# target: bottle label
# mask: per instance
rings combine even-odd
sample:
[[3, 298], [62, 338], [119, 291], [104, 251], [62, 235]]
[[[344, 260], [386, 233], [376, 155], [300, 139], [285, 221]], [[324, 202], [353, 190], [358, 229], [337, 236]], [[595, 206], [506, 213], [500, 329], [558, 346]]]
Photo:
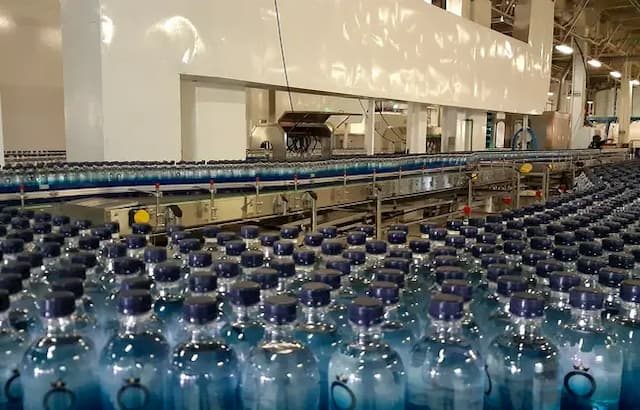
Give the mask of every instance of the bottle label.
[[132, 377], [124, 380], [124, 384], [120, 388], [117, 393], [117, 401], [119, 409], [125, 410], [144, 409], [149, 403], [150, 398], [149, 391], [141, 382], [139, 378]]
[[336, 380], [331, 384], [331, 392], [332, 408], [339, 410], [352, 410], [356, 408], [357, 401], [355, 395], [349, 388], [346, 384], [346, 379], [341, 379], [340, 376], [336, 376]]
[[76, 408], [76, 394], [66, 387], [66, 383], [62, 380], [59, 379], [51, 383], [49, 391], [45, 395], [43, 399], [43, 408], [46, 410], [70, 410]]

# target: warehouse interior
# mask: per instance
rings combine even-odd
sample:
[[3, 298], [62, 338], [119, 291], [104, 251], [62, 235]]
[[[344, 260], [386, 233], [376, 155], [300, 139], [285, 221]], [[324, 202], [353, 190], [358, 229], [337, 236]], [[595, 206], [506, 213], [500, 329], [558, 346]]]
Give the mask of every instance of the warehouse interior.
[[640, 221], [640, 0], [0, 0], [0, 357], [0, 409], [411, 409], [623, 410], [640, 408], [634, 382], [640, 373]]

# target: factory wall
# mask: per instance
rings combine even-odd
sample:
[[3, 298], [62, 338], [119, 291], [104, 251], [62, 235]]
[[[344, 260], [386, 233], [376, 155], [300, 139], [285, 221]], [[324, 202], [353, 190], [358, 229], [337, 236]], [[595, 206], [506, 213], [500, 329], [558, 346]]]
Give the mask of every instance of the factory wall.
[[0, 79], [0, 102], [2, 106], [1, 133], [4, 137], [4, 147], [8, 150], [22, 150], [41, 149], [58, 150], [65, 148], [64, 106], [59, 6], [57, 0], [39, 0], [37, 1], [5, 1], [0, 3]]

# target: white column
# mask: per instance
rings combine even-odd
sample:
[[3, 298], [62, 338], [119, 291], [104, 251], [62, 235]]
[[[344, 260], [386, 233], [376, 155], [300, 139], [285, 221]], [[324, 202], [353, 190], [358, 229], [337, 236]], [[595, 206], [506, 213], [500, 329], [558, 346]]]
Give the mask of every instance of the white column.
[[632, 97], [633, 89], [630, 83], [631, 79], [631, 66], [629, 62], [625, 62], [623, 69], [623, 75], [621, 80], [620, 93], [620, 106], [618, 111], [619, 133], [618, 145], [629, 143], [629, 134], [631, 118]]
[[[587, 147], [591, 139], [587, 135], [584, 129], [584, 125], [586, 94], [586, 72], [583, 59], [583, 55], [580, 51], [580, 47], [574, 46], [571, 88], [570, 112], [571, 139], [569, 148], [582, 148]], [[586, 46], [584, 43], [580, 46]]]
[[364, 143], [365, 151], [366, 155], [375, 155], [375, 100], [371, 99], [372, 100], [368, 100], [366, 105], [364, 135]]
[[427, 114], [427, 109], [425, 104], [415, 103], [408, 103], [407, 122], [407, 130], [406, 134], [407, 138], [407, 148], [410, 154], [421, 153], [425, 153], [426, 151]]
[[5, 166], [4, 145], [3, 122], [2, 111], [2, 94], [0, 94], [0, 166]]

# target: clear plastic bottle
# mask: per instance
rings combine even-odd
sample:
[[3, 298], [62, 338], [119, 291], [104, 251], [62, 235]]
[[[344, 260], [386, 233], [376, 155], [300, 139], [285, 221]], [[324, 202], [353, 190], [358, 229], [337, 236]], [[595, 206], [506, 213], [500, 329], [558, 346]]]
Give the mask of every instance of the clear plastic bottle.
[[260, 231], [258, 226], [252, 225], [244, 225], [240, 227], [240, 236], [245, 243], [246, 249], [251, 250], [260, 250]]
[[3, 359], [0, 365], [0, 385], [3, 387], [0, 390], [0, 408], [8, 410], [18, 410], [22, 409], [23, 395], [23, 390], [20, 375], [20, 367], [23, 356], [27, 348], [27, 344], [23, 336], [21, 335], [11, 326], [9, 318], [10, 301], [9, 294], [6, 290], [0, 288], [0, 353]]
[[319, 261], [319, 266], [326, 267], [326, 263], [330, 261], [341, 257], [344, 247], [342, 241], [337, 239], [325, 239], [321, 245], [321, 253]]
[[[228, 300], [229, 291], [231, 287], [240, 277], [240, 266], [238, 263], [230, 261], [219, 260], [213, 262], [213, 272], [217, 275], [218, 295], [225, 302]], [[231, 304], [223, 303], [224, 314], [227, 318], [231, 312]]]
[[[293, 260], [295, 246], [294, 242], [287, 240], [279, 240], [273, 243], [273, 255], [272, 260], [281, 259], [289, 260]], [[315, 258], [313, 262], [315, 264]]]
[[78, 228], [74, 226], [70, 225], [64, 225], [59, 228], [59, 233], [63, 235], [64, 239], [63, 256], [68, 257], [72, 253], [76, 252], [78, 248], [78, 242], [80, 237]]
[[24, 251], [24, 240], [17, 238], [10, 238], [2, 241], [1, 244], [3, 264], [16, 260], [18, 255]]
[[359, 231], [351, 231], [346, 233], [347, 250], [354, 250], [363, 251], [365, 250], [365, 246], [367, 239], [366, 233]]
[[212, 255], [212, 257], [217, 256], [217, 248], [218, 250], [217, 241], [217, 236], [220, 231], [219, 227], [211, 226], [205, 226], [200, 231], [202, 235], [204, 241], [202, 250], [206, 251]]
[[346, 305], [350, 303], [354, 298], [358, 296], [352, 285], [350, 277], [351, 273], [351, 261], [348, 259], [340, 257], [327, 262], [327, 269], [331, 269], [339, 271], [341, 275], [341, 278], [339, 292], [337, 299], [341, 304]]
[[115, 273], [115, 263], [116, 259], [121, 258], [126, 256], [126, 245], [119, 243], [115, 243], [107, 246], [104, 250], [104, 260], [103, 267], [104, 265], [103, 280], [106, 281], [111, 281]]
[[544, 336], [555, 343], [557, 336], [562, 330], [565, 325], [571, 321], [571, 308], [569, 302], [569, 292], [571, 288], [581, 285], [582, 281], [580, 275], [568, 272], [555, 272], [550, 274], [549, 279], [549, 297], [545, 309], [545, 317], [542, 326], [542, 332]]
[[101, 353], [100, 366], [101, 384], [103, 392], [103, 408], [108, 409], [138, 408], [165, 409], [169, 403], [170, 394], [167, 376], [170, 349], [167, 341], [158, 330], [153, 317], [151, 293], [143, 290], [131, 290], [121, 292], [118, 299], [119, 327], [116, 333], [109, 339]]
[[179, 262], [182, 268], [186, 269], [188, 265], [188, 261], [190, 253], [201, 251], [202, 245], [198, 238], [187, 237], [178, 241], [178, 252], [173, 254], [173, 258], [168, 258]]
[[436, 223], [425, 222], [427, 223], [421, 223], [420, 225], [420, 229], [421, 237], [424, 239], [430, 239], [430, 234], [431, 230], [438, 227]]
[[497, 307], [488, 313], [488, 317], [481, 328], [485, 337], [485, 344], [481, 346], [481, 352], [486, 355], [489, 345], [495, 337], [509, 330], [511, 325], [510, 300], [511, 296], [515, 293], [524, 292], [527, 290], [527, 282], [522, 276], [508, 275], [504, 275], [497, 278]]
[[96, 317], [93, 310], [93, 304], [91, 299], [84, 295], [83, 279], [70, 277], [56, 280], [51, 285], [51, 290], [55, 292], [62, 291], [70, 292], [74, 295], [76, 303], [75, 310], [72, 316], [78, 333], [94, 343], [96, 347], [100, 331]]
[[274, 260], [269, 266], [277, 272], [278, 278], [277, 294], [295, 293], [294, 289], [302, 285], [302, 283], [296, 283], [296, 270], [295, 263], [290, 260]]
[[193, 251], [188, 254], [187, 261], [187, 266], [183, 268], [183, 277], [186, 281], [192, 275], [201, 272], [211, 272], [213, 260], [212, 259], [211, 254], [205, 251]]
[[558, 336], [557, 342], [560, 360], [561, 409], [590, 409], [595, 408], [607, 410], [618, 409], [621, 385], [621, 378], [623, 361], [622, 352], [616, 341], [604, 329], [601, 317], [604, 301], [604, 294], [593, 288], [575, 287], [570, 290], [570, 303], [572, 310], [572, 320], [566, 324]]
[[512, 294], [509, 304], [509, 310], [513, 322], [506, 332], [501, 333], [491, 343], [487, 357], [487, 371], [489, 382], [486, 390], [485, 409], [496, 410], [510, 409], [537, 410], [558, 409], [559, 399], [557, 382], [559, 373], [558, 349], [554, 344], [543, 336], [540, 329], [544, 315], [544, 299], [540, 296], [524, 293]]
[[178, 322], [182, 312], [185, 295], [185, 288], [181, 273], [180, 266], [171, 260], [157, 265], [155, 269], [155, 286], [153, 294], [155, 300], [153, 308], [155, 314], [162, 323], [166, 339], [173, 345], [179, 328]]
[[553, 255], [554, 259], [559, 262], [564, 266], [564, 271], [569, 272], [576, 272], [577, 268], [576, 262], [578, 259], [579, 255], [577, 246], [569, 246], [559, 245], [554, 248]]
[[341, 340], [347, 340], [352, 337], [351, 330], [348, 321], [347, 307], [340, 298], [340, 290], [342, 279], [342, 275], [340, 271], [333, 269], [319, 269], [312, 272], [309, 277], [309, 280], [315, 282], [323, 283], [331, 287], [331, 302], [327, 308], [327, 317], [337, 326], [337, 330]]
[[97, 376], [99, 372], [96, 366], [96, 352], [91, 341], [79, 334], [75, 328], [73, 317], [75, 306], [75, 296], [69, 292], [53, 292], [44, 296], [41, 305], [41, 314], [45, 323], [45, 331], [27, 350], [23, 358], [20, 377], [25, 394], [22, 408], [29, 410], [72, 408], [99, 408], [100, 387]]
[[447, 230], [443, 228], [432, 228], [429, 234], [429, 238], [431, 245], [431, 249], [440, 247], [445, 246], [445, 240], [447, 236]]
[[242, 371], [248, 359], [250, 351], [256, 346], [263, 336], [264, 332], [264, 328], [262, 324], [258, 319], [258, 308], [260, 301], [260, 285], [254, 282], [246, 281], [238, 281], [231, 285], [228, 291], [228, 298], [232, 307], [232, 312], [229, 317], [228, 325], [223, 328], [222, 335], [236, 353]]
[[42, 328], [42, 324], [38, 315], [38, 307], [36, 303], [36, 297], [28, 289], [24, 289], [22, 285], [22, 276], [18, 274], [6, 273], [0, 275], [0, 289], [7, 290], [10, 296], [11, 308], [9, 312], [9, 319], [12, 326], [29, 342], [33, 341], [41, 332]]
[[603, 254], [604, 261], [608, 261], [610, 253], [611, 254], [625, 251], [624, 250], [624, 241], [618, 238], [606, 238], [602, 240]]
[[316, 253], [316, 256], [320, 256], [321, 250], [321, 245], [325, 238], [320, 232], [310, 232], [305, 234], [303, 240], [303, 244], [305, 249], [310, 250]]
[[167, 261], [167, 249], [164, 247], [153, 246], [145, 248], [143, 256], [143, 260], [145, 264], [145, 274], [153, 279], [154, 276], [154, 270], [156, 265], [163, 262]]
[[522, 253], [526, 247], [526, 243], [521, 240], [506, 240], [503, 244], [503, 249], [506, 259], [507, 263], [512, 269], [517, 270], [521, 269], [522, 261]]
[[173, 389], [171, 408], [179, 410], [237, 409], [238, 401], [237, 392], [240, 376], [240, 372], [237, 357], [231, 346], [222, 340], [218, 332], [217, 321], [219, 310], [215, 299], [205, 296], [196, 296], [185, 299], [183, 316], [185, 327], [184, 332], [187, 336], [181, 340], [173, 350], [170, 373], [170, 384]]
[[330, 293], [332, 289], [329, 285], [317, 282], [308, 282], [303, 285], [299, 295], [299, 300], [302, 307], [301, 319], [296, 325], [294, 333], [296, 339], [308, 347], [312, 352], [318, 364], [320, 379], [320, 409], [329, 408], [328, 365], [332, 355], [339, 345], [340, 340], [336, 326], [328, 316], [328, 307], [331, 301]]
[[365, 293], [371, 280], [366, 262], [367, 262], [367, 253], [363, 250], [351, 250], [349, 249], [343, 252], [343, 258], [350, 260], [351, 267], [349, 277], [350, 286], [358, 296], [363, 296]]
[[482, 409], [484, 396], [484, 374], [483, 365], [478, 352], [473, 350], [470, 341], [463, 336], [462, 318], [464, 317], [463, 298], [449, 294], [435, 294], [431, 299], [429, 308], [430, 324], [425, 336], [415, 344], [411, 353], [411, 360], [407, 367], [408, 374], [407, 409], [415, 410], [430, 409]]
[[264, 337], [251, 353], [243, 375], [240, 389], [244, 409], [274, 409], [291, 408], [310, 409], [319, 407], [320, 393], [320, 377], [317, 363], [311, 350], [293, 337], [293, 332], [297, 315], [297, 300], [289, 296], [280, 295], [267, 298], [264, 307], [264, 318], [266, 325]]
[[264, 264], [264, 255], [259, 251], [252, 250], [243, 251], [240, 255], [240, 260], [239, 260], [242, 272], [243, 277], [248, 279], [256, 269], [262, 267]]
[[522, 252], [522, 261], [521, 270], [522, 274], [525, 278], [533, 283], [537, 282], [536, 271], [537, 265], [539, 262], [547, 259], [548, 255], [545, 251], [531, 250], [526, 250]]
[[139, 259], [143, 259], [146, 245], [147, 245], [147, 240], [145, 236], [141, 235], [132, 234], [125, 237], [125, 243], [127, 247], [127, 256]]
[[270, 262], [273, 257], [274, 253], [273, 247], [275, 242], [279, 240], [280, 238], [279, 234], [275, 233], [265, 233], [260, 236], [260, 240], [261, 250], [264, 256], [265, 264], [267, 266], [269, 266]]
[[447, 279], [441, 285], [441, 289], [442, 293], [455, 295], [463, 298], [464, 304], [463, 308], [464, 312], [463, 316], [461, 320], [463, 335], [469, 342], [474, 350], [477, 352], [481, 352], [481, 346], [486, 345], [484, 335], [477, 324], [471, 309], [473, 302], [472, 297], [473, 293], [473, 289], [467, 280], [453, 279]]
[[598, 277], [599, 279], [599, 288], [605, 295], [603, 315], [603, 320], [611, 320], [613, 316], [619, 315], [620, 305], [620, 300], [619, 296], [620, 286], [623, 281], [627, 279], [631, 279], [631, 275], [623, 269], [615, 268], [607, 266], [600, 269]]
[[[583, 286], [597, 288], [599, 279], [598, 277], [600, 269], [607, 266], [605, 261], [600, 258], [594, 257], [580, 257], [576, 262], [576, 271], [580, 276], [582, 280]], [[565, 271], [566, 272], [572, 272], [570, 271]]]
[[349, 342], [342, 344], [332, 357], [329, 364], [328, 380], [330, 381], [329, 394], [332, 408], [360, 410], [370, 409], [403, 410], [405, 406], [405, 394], [407, 379], [405, 368], [399, 355], [383, 340], [381, 326], [383, 322], [384, 312], [383, 304], [378, 299], [367, 297], [358, 297], [349, 305], [348, 312], [349, 319], [352, 324], [354, 337]]
[[262, 306], [267, 298], [275, 295], [278, 291], [279, 280], [278, 271], [271, 268], [261, 267], [255, 269], [247, 278], [248, 280], [259, 284], [261, 289], [260, 294], [260, 305]]
[[300, 229], [298, 226], [290, 225], [288, 226], [282, 226], [280, 231], [280, 235], [283, 239], [292, 241], [297, 246], [300, 233]]
[[377, 240], [368, 240], [365, 246], [366, 254], [366, 262], [367, 268], [370, 272], [382, 266], [383, 261], [387, 253], [387, 244], [385, 241]]

